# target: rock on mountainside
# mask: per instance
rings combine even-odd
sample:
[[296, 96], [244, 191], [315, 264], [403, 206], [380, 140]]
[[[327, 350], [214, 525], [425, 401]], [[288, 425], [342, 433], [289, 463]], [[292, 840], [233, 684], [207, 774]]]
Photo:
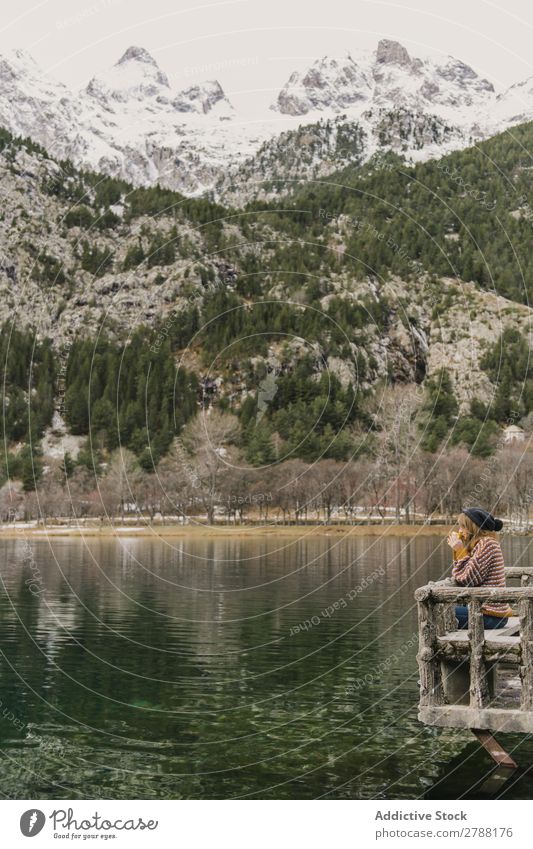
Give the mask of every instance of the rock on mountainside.
[[[339, 169], [348, 162], [366, 161], [378, 150], [396, 149], [410, 159], [427, 159], [471, 144], [511, 125], [533, 117], [533, 86], [527, 80], [496, 96], [492, 83], [479, 77], [473, 69], [453, 57], [440, 61], [412, 57], [403, 45], [381, 39], [375, 52], [317, 59], [307, 70], [294, 72], [262, 119], [250, 122], [236, 112], [216, 79], [176, 90], [154, 58], [142, 47], [130, 46], [114, 66], [94, 76], [85, 88], [77, 93], [47, 77], [28, 54], [18, 49], [0, 58], [0, 124], [16, 135], [27, 136], [44, 145], [53, 156], [72, 160], [76, 165], [126, 179], [136, 185], [160, 184], [190, 196], [216, 191], [223, 201], [225, 192], [233, 193], [232, 200], [248, 199], [247, 179], [252, 180], [252, 197], [257, 181], [321, 176]], [[316, 157], [310, 162], [306, 136], [323, 133], [318, 122], [341, 122], [358, 141], [355, 149], [327, 144], [327, 155], [317, 168]], [[300, 132], [303, 117], [308, 130]]]

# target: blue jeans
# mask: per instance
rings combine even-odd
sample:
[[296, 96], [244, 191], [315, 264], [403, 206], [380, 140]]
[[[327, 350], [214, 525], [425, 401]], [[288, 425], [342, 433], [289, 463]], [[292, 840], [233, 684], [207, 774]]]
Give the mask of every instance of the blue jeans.
[[[484, 625], [485, 629], [496, 629], [504, 627], [507, 623], [507, 617], [500, 617], [483, 614]], [[459, 623], [459, 629], [466, 629], [468, 626], [468, 610], [467, 606], [455, 606], [455, 615]]]

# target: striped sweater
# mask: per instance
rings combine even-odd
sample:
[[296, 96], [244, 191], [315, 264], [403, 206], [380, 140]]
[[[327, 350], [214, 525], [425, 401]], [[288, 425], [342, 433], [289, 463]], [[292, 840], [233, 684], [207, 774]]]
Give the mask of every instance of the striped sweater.
[[[458, 584], [464, 586], [475, 586], [502, 587], [506, 585], [503, 555], [499, 542], [490, 537], [482, 537], [476, 545], [471, 554], [458, 559], [453, 563], [452, 576]], [[510, 616], [513, 612], [507, 603], [488, 603], [483, 605], [481, 609], [484, 614], [502, 617]]]

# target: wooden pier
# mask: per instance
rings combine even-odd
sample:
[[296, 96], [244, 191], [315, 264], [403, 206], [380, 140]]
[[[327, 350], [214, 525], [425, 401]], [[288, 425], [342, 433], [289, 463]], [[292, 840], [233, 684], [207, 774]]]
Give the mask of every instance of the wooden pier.
[[[533, 568], [506, 568], [506, 580], [521, 585], [498, 588], [457, 586], [451, 578], [416, 589], [415, 598], [418, 604], [420, 693], [418, 718], [422, 723], [433, 726], [470, 729], [495, 760], [502, 765], [515, 767], [515, 763], [494, 738], [492, 732], [533, 733]], [[514, 614], [503, 628], [485, 631], [481, 606], [488, 602], [505, 602], [510, 604]], [[468, 605], [468, 629], [458, 630], [454, 612], [455, 605]]]

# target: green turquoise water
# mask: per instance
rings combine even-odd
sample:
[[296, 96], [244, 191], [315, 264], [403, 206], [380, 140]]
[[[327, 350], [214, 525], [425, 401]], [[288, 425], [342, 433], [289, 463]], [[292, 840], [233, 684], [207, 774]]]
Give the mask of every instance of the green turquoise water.
[[[498, 780], [491, 763], [468, 732], [430, 729], [417, 722], [416, 610], [413, 601], [414, 588], [449, 571], [449, 550], [438, 537], [336, 540], [335, 536], [294, 540], [208, 538], [202, 541], [42, 539], [27, 546], [22, 540], [1, 540], [0, 595], [0, 793], [7, 798], [400, 798], [504, 795], [509, 798], [532, 798], [533, 780], [526, 767], [533, 763], [533, 744], [529, 738], [509, 735], [502, 738], [523, 768]], [[529, 562], [528, 539], [504, 539], [507, 562]]]

